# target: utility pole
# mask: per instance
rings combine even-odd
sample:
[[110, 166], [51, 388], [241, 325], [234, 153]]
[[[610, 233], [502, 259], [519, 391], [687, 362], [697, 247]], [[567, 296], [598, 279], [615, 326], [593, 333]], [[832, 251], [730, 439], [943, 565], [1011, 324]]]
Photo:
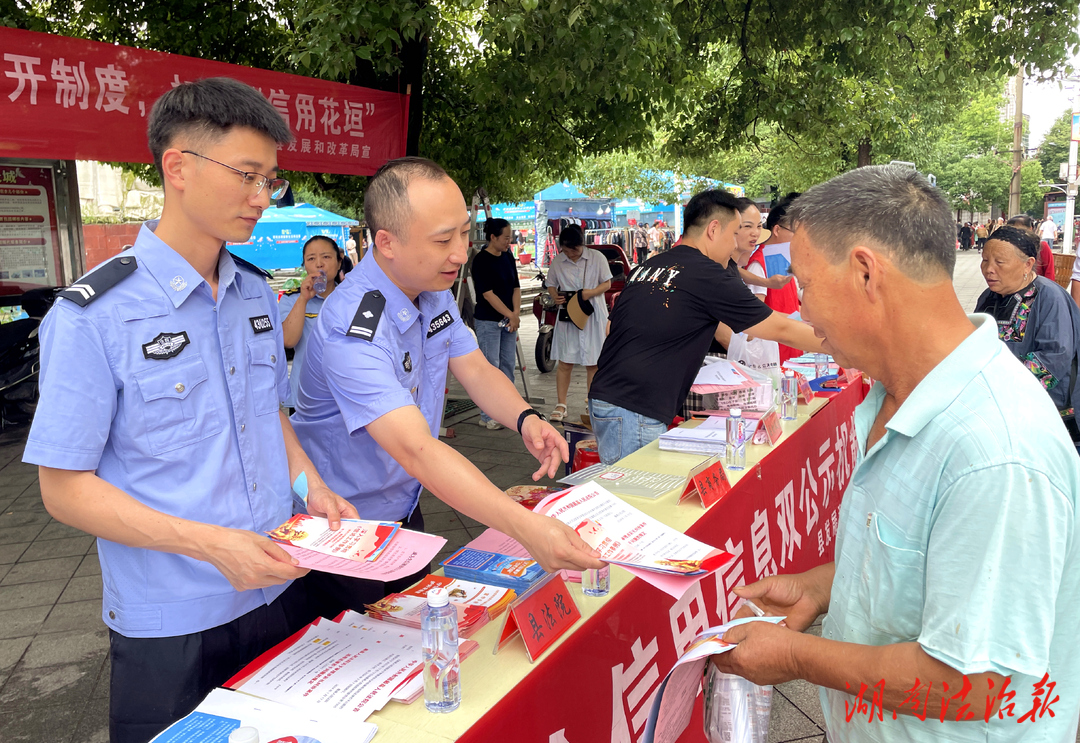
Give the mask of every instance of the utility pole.
[[1024, 75], [1023, 62], [1018, 69], [1015, 79], [1015, 104], [1013, 142], [1013, 169], [1010, 187], [1007, 218], [1020, 213], [1021, 183], [1021, 172], [1023, 157], [1022, 145], [1023, 125], [1023, 97]]
[[1078, 187], [1077, 180], [1078, 140], [1080, 140], [1080, 89], [1073, 94], [1073, 107], [1068, 169], [1066, 184], [1066, 191], [1065, 214], [1063, 228], [1063, 252], [1067, 254], [1074, 252], [1074, 227], [1075, 201]]

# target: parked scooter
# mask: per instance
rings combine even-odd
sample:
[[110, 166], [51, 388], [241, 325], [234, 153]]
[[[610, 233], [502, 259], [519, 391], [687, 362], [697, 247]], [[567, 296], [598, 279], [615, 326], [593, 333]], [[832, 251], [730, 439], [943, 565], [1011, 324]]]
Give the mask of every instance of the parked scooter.
[[40, 352], [38, 334], [40, 323], [53, 304], [59, 288], [43, 287], [31, 290], [23, 294], [0, 298], [0, 303], [6, 306], [21, 306], [27, 317], [0, 324], [0, 428], [28, 423], [33, 417], [38, 399], [38, 380], [40, 368]]

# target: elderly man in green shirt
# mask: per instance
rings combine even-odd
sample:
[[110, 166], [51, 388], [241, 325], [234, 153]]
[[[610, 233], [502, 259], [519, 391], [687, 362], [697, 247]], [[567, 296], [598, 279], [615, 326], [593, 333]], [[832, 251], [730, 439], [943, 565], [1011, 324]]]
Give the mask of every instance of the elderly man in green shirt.
[[[757, 623], [732, 629], [724, 639], [739, 646], [715, 660], [719, 668], [765, 685], [801, 678], [819, 685], [829, 741], [1074, 741], [1080, 709], [1080, 644], [1076, 638], [1080, 605], [1080, 562], [1076, 502], [1080, 484], [1080, 459], [1053, 404], [1032, 376], [998, 339], [992, 317], [964, 313], [951, 283], [955, 252], [951, 210], [939, 192], [915, 171], [881, 166], [856, 169], [806, 192], [793, 207], [792, 269], [803, 289], [803, 314], [841, 365], [862, 369], [877, 381], [855, 414], [860, 458], [842, 502], [834, 562], [802, 574], [769, 577], [736, 591], [772, 615], [787, 615], [786, 627]], [[824, 613], [821, 638], [802, 632]]]

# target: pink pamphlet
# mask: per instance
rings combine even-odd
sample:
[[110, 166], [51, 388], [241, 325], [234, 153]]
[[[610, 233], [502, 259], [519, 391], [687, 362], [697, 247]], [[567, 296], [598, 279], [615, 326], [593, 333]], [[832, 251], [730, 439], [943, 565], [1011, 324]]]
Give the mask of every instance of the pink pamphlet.
[[321, 554], [304, 548], [282, 543], [278, 545], [299, 561], [300, 567], [347, 576], [386, 582], [399, 579], [427, 569], [429, 564], [448, 540], [440, 537], [400, 528], [394, 537], [386, 546], [377, 560], [360, 562], [353, 560]]

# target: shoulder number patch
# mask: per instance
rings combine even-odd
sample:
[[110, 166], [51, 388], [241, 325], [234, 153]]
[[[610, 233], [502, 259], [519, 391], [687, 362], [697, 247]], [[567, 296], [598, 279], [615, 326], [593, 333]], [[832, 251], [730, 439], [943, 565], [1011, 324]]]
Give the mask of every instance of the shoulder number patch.
[[160, 333], [150, 342], [141, 346], [145, 359], [163, 360], [175, 357], [191, 342], [186, 332], [182, 331], [178, 333]]
[[249, 321], [255, 334], [273, 331], [273, 327], [268, 315], [261, 315], [263, 316], [251, 317], [250, 316]]
[[372, 341], [383, 312], [385, 304], [385, 297], [377, 290], [372, 290], [365, 294], [352, 320], [346, 335], [352, 337]]
[[429, 327], [426, 338], [430, 338], [437, 333], [449, 326], [454, 322], [453, 318], [449, 311], [447, 310], [434, 318], [429, 325]]

